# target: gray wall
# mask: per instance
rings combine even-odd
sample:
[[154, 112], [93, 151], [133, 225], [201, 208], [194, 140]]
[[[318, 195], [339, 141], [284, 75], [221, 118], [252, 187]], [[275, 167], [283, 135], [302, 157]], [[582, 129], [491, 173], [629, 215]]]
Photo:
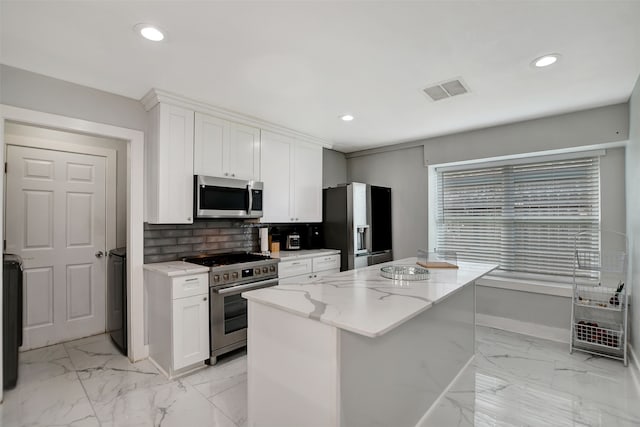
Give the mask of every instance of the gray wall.
[[[347, 154], [348, 180], [360, 181], [378, 185], [391, 186], [393, 193], [393, 225], [395, 257], [413, 256], [417, 248], [427, 247], [428, 170], [424, 165], [494, 157], [584, 146], [626, 140], [628, 136], [629, 111], [627, 103], [550, 117], [418, 141], [411, 143]], [[625, 184], [623, 180], [615, 183], [620, 189]]]
[[571, 317], [571, 298], [567, 297], [526, 292], [482, 286], [476, 286], [476, 312], [503, 318], [514, 319], [523, 322], [532, 323], [560, 329], [569, 329]]
[[627, 233], [629, 241], [629, 276], [633, 291], [631, 307], [631, 341], [637, 356], [640, 351], [640, 234], [640, 107], [640, 76], [635, 85], [630, 101], [630, 140], [627, 150], [626, 186], [627, 208]]
[[[147, 116], [141, 103], [137, 100], [68, 82], [5, 65], [0, 63], [0, 103], [23, 108], [138, 130], [146, 132], [147, 126]], [[126, 147], [115, 143], [118, 154], [118, 219], [117, 246], [124, 246], [126, 242], [126, 227]], [[74, 135], [75, 143], [82, 143]]]
[[33, 110], [45, 112], [138, 130], [146, 131], [147, 121], [146, 114], [142, 105], [139, 101], [110, 93], [45, 76], [5, 65], [0, 64], [0, 103]]
[[324, 148], [323, 151], [323, 188], [333, 187], [347, 182], [347, 161], [345, 155], [340, 152]]
[[433, 164], [526, 153], [557, 149], [578, 147], [610, 142], [627, 140], [629, 127], [628, 104], [624, 103], [545, 118], [521, 122], [425, 140], [427, 163]]
[[[394, 254], [396, 259], [415, 255], [416, 249], [428, 247], [428, 170], [424, 163], [435, 164], [584, 146], [610, 142], [623, 141], [628, 138], [629, 112], [628, 103], [611, 106], [429, 139], [395, 146], [347, 154], [348, 179], [393, 187], [393, 212]], [[566, 298], [493, 288], [478, 287], [478, 312], [480, 313], [558, 328], [569, 329], [570, 299]], [[603, 226], [624, 232], [626, 218], [624, 193], [618, 190], [624, 187], [624, 148], [608, 149], [607, 154], [602, 160], [602, 184]]]
[[361, 157], [352, 158], [348, 160], [348, 181], [362, 182], [374, 185], [384, 186], [392, 188], [392, 242], [395, 260], [415, 256], [418, 248], [426, 249], [428, 244], [427, 235], [428, 222], [427, 213], [428, 188], [427, 186], [428, 172], [423, 163], [423, 150], [422, 146]]

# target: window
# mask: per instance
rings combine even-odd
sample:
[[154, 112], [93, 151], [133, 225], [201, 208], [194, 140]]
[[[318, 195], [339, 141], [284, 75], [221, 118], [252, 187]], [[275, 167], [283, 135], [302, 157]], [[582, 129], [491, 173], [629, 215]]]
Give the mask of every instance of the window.
[[437, 168], [436, 224], [438, 250], [455, 251], [460, 260], [496, 263], [500, 265], [498, 273], [519, 277], [536, 275], [571, 278], [573, 274], [575, 235], [585, 231], [578, 244], [580, 250], [599, 250], [600, 192], [599, 156], [550, 161], [522, 162], [481, 167], [473, 166], [450, 168]]

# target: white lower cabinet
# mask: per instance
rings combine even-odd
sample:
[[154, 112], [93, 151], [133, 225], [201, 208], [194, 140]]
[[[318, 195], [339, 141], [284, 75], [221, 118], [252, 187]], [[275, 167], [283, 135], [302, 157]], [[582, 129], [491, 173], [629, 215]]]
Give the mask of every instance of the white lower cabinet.
[[145, 271], [145, 283], [148, 299], [148, 315], [149, 357], [170, 379], [204, 366], [204, 361], [209, 358], [209, 297], [208, 274], [200, 274], [171, 277], [152, 271]]
[[173, 300], [172, 344], [173, 356], [173, 369], [176, 370], [195, 364], [209, 358], [209, 306], [208, 295], [199, 295], [195, 296]]
[[313, 256], [306, 258], [281, 261], [278, 266], [279, 278], [279, 284], [293, 284], [310, 283], [321, 277], [331, 274], [340, 272], [340, 253], [328, 255], [318, 256]]

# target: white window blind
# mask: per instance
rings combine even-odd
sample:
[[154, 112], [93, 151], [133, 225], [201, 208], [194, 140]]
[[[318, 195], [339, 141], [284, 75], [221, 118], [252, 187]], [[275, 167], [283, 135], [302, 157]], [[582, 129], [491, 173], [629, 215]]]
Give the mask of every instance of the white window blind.
[[578, 244], [580, 249], [597, 251], [599, 247], [600, 199], [599, 156], [584, 158], [577, 158], [458, 170], [437, 170], [437, 210], [436, 217], [438, 250], [455, 251], [459, 259], [464, 260], [496, 263], [500, 265], [500, 271], [513, 276], [546, 275], [571, 277], [573, 273], [575, 235], [586, 231]]

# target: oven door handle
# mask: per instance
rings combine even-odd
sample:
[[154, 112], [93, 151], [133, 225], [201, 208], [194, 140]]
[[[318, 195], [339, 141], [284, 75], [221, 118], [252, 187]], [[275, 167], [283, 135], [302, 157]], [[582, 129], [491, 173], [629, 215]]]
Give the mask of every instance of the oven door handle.
[[229, 287], [220, 289], [212, 289], [212, 291], [220, 295], [223, 295], [233, 293], [238, 293], [251, 290], [258, 289], [266, 287], [274, 286], [278, 284], [278, 279], [277, 278], [273, 279], [265, 280], [259, 282], [255, 282], [242, 285], [234, 286]]

